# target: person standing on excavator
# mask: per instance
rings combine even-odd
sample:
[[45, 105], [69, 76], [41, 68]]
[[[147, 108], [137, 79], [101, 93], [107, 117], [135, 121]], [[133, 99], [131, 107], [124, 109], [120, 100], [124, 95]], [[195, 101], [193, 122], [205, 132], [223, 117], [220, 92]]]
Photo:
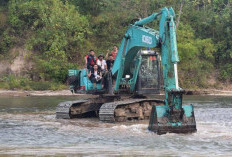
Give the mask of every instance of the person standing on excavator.
[[96, 58], [94, 50], [90, 50], [88, 55], [85, 56], [86, 68], [89, 70], [93, 69], [93, 67], [97, 62], [97, 56]]
[[106, 60], [107, 68], [108, 71], [111, 70], [112, 66], [113, 68], [114, 61], [113, 56], [110, 54], [107, 61]]
[[118, 48], [119, 47], [115, 46], [113, 47], [113, 51], [111, 51], [111, 54], [113, 58], [113, 60], [115, 60], [118, 52]]
[[115, 46], [113, 46], [113, 49], [109, 55], [109, 50], [108, 48], [106, 56], [107, 60], [110, 54], [111, 56], [112, 54], [113, 60], [115, 60], [118, 52], [118, 48], [115, 44]]

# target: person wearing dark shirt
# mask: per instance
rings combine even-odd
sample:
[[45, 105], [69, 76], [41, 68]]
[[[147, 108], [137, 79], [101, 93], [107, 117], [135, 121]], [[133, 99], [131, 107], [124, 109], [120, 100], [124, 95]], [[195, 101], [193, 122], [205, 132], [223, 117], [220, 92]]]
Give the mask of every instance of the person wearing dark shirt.
[[88, 55], [86, 55], [85, 60], [87, 69], [91, 70], [93, 67], [97, 62], [97, 56], [96, 58], [94, 50], [90, 50]]
[[107, 61], [106, 62], [108, 71], [112, 69], [114, 63], [114, 59], [112, 55], [109, 55], [109, 57]]

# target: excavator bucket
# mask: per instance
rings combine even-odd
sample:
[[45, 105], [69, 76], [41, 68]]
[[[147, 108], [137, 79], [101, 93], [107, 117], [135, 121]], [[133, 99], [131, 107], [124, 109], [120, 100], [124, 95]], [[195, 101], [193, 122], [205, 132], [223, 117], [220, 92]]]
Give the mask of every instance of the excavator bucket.
[[153, 106], [150, 117], [150, 120], [148, 129], [158, 134], [159, 135], [169, 133], [182, 133], [184, 134], [189, 133], [193, 133], [197, 131], [193, 107], [192, 105], [183, 105], [181, 109], [177, 109], [171, 108], [168, 106]]

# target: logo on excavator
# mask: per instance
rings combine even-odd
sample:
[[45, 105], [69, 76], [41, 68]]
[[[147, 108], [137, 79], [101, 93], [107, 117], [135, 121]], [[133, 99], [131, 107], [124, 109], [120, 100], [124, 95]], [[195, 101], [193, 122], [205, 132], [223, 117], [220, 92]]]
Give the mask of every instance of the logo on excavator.
[[142, 35], [142, 42], [149, 44], [152, 44], [152, 37], [146, 36], [147, 35]]

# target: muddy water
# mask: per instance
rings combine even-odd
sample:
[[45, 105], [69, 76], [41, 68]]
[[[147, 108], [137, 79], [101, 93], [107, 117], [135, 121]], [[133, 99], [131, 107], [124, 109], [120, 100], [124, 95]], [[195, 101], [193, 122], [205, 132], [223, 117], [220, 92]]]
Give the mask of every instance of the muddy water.
[[58, 102], [68, 100], [80, 99], [85, 97], [0, 97], [0, 155], [32, 155], [71, 156], [111, 156], [185, 156], [232, 156], [232, 97], [198, 96], [185, 96], [184, 104], [188, 104], [192, 103], [195, 107], [195, 114], [198, 132], [193, 134], [186, 135], [168, 134], [159, 136], [147, 131], [148, 121], [136, 122], [131, 122], [120, 124], [108, 124], [102, 123], [93, 118], [89, 119], [59, 120], [55, 119], [55, 108]]

